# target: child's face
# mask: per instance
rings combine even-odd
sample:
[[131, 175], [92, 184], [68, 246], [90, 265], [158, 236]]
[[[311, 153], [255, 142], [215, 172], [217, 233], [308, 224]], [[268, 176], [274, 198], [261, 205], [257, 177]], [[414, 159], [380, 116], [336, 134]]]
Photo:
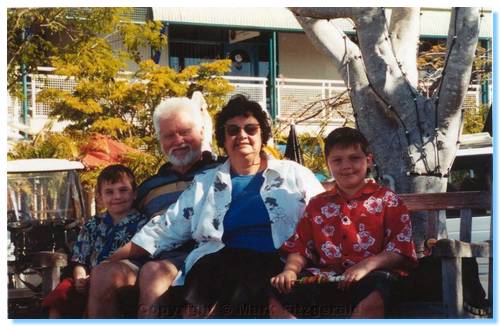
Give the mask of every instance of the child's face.
[[129, 213], [132, 208], [133, 202], [135, 198], [135, 191], [134, 191], [130, 181], [128, 178], [121, 178], [118, 182], [114, 183], [106, 182], [106, 181], [102, 183], [99, 195], [102, 203], [112, 217], [125, 217]]
[[365, 183], [365, 178], [367, 169], [372, 162], [372, 158], [370, 154], [366, 155], [362, 150], [359, 144], [343, 148], [338, 146], [334, 146], [329, 153], [327, 160], [327, 164], [331, 174], [335, 179], [337, 184], [340, 189], [349, 195], [352, 195], [360, 189]]

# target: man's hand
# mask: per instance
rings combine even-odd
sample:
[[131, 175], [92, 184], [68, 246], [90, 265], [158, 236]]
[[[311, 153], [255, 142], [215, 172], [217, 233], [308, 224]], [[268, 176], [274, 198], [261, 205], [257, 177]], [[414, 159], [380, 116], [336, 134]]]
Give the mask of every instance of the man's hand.
[[279, 274], [274, 277], [271, 278], [271, 285], [275, 287], [280, 293], [290, 293], [294, 284], [297, 279], [297, 274], [293, 271], [289, 270], [285, 270]]
[[85, 277], [75, 279], [74, 286], [77, 292], [79, 293], [83, 293], [87, 292], [89, 285], [89, 277], [88, 275]]

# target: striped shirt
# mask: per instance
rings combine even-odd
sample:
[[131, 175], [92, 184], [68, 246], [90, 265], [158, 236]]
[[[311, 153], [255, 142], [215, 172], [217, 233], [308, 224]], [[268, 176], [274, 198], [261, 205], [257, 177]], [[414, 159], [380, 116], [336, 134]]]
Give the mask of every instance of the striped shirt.
[[185, 174], [181, 174], [174, 170], [171, 163], [164, 164], [159, 170], [157, 174], [147, 179], [138, 187], [137, 194], [136, 204], [139, 210], [149, 218], [155, 215], [162, 214], [169, 206], [177, 201], [177, 199], [184, 190], [192, 181], [195, 175], [208, 169], [215, 167], [224, 161], [206, 150], [205, 150], [202, 154], [201, 159], [192, 166]]

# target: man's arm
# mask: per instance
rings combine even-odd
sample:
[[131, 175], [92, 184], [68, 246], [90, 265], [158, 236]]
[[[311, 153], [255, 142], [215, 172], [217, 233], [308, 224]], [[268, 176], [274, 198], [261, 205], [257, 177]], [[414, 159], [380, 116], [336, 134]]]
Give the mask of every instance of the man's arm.
[[108, 259], [110, 261], [119, 261], [124, 259], [146, 257], [144, 256], [149, 256], [149, 252], [137, 245], [132, 242], [128, 242], [128, 243], [116, 250]]

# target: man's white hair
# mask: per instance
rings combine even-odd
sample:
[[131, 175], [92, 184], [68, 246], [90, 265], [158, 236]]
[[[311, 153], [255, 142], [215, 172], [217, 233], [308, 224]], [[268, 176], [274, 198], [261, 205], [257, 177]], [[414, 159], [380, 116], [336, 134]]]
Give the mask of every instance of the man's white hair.
[[195, 91], [190, 99], [186, 97], [173, 97], [162, 101], [155, 109], [153, 115], [153, 122], [157, 138], [160, 139], [160, 129], [159, 124], [161, 119], [165, 119], [178, 112], [188, 110], [187, 111], [198, 130], [203, 132], [203, 136], [201, 150], [204, 151], [211, 151], [212, 133], [213, 128], [212, 123], [212, 119], [208, 112], [208, 105], [200, 91]]
[[186, 97], [174, 97], [162, 100], [155, 109], [153, 115], [153, 122], [157, 138], [160, 139], [160, 119], [166, 119], [179, 112], [183, 111], [188, 113], [198, 130], [202, 130], [204, 125], [200, 106], [195, 102]]

